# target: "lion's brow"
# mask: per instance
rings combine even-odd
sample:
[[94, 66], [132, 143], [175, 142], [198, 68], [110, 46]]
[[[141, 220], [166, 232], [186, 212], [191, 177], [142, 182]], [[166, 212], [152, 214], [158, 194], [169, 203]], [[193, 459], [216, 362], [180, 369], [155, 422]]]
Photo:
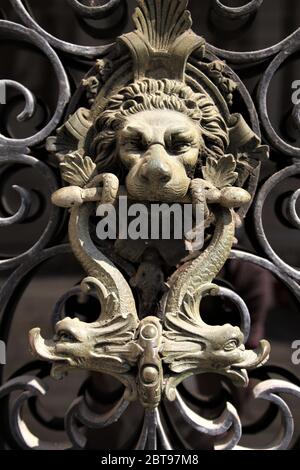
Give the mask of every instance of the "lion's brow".
[[186, 127], [173, 127], [175, 128], [170, 128], [166, 130], [166, 136], [172, 136], [174, 135], [180, 137], [193, 137], [194, 135], [194, 133], [190, 128]]
[[150, 142], [151, 141], [151, 137], [149, 133], [145, 128], [139, 125], [130, 125], [123, 130], [123, 139], [130, 138], [136, 138], [134, 137], [140, 138], [144, 141], [146, 142]]
[[146, 131], [144, 127], [137, 124], [138, 125], [130, 125], [126, 127], [125, 128], [123, 132], [129, 135], [139, 135], [144, 136], [146, 135]]

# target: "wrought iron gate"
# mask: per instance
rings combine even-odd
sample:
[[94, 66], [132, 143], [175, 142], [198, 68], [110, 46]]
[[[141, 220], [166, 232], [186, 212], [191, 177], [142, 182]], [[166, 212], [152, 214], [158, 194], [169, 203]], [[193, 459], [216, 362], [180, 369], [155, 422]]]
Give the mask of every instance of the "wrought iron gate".
[[[0, 92], [1, 229], [3, 246], [0, 264], [2, 283], [0, 294], [1, 385], [0, 390], [0, 444], [3, 449], [83, 449], [87, 448], [148, 449], [232, 449], [265, 448], [277, 450], [298, 447], [299, 425], [288, 404], [297, 411], [300, 389], [298, 360], [297, 315], [293, 316], [293, 309], [299, 310], [300, 290], [298, 230], [300, 221], [297, 211], [299, 194], [300, 76], [293, 61], [299, 52], [300, 30], [289, 31], [287, 36], [269, 47], [237, 52], [220, 47], [221, 42], [237, 47], [239, 37], [245, 42], [245, 31], [253, 35], [258, 20], [270, 17], [274, 0], [252, 0], [243, 6], [231, 6], [218, 0], [190, 0], [189, 5], [194, 20], [193, 31], [206, 38], [191, 35], [185, 0], [140, 1], [108, 0], [54, 0], [47, 5], [31, 0], [0, 0], [0, 33], [4, 59], [1, 65]], [[94, 109], [100, 94], [115, 92], [105, 111], [116, 113], [116, 102], [125, 116], [130, 107], [141, 110], [164, 109], [152, 96], [160, 96], [169, 111], [179, 110], [195, 120], [199, 112], [207, 125], [204, 134], [212, 146], [205, 149], [208, 163], [202, 168], [208, 204], [222, 206], [223, 228], [231, 225], [223, 220], [238, 207], [233, 220], [240, 222], [238, 241], [214, 284], [202, 281], [200, 297], [207, 293], [205, 323], [194, 319], [195, 300], [183, 294], [181, 318], [172, 320], [173, 299], [160, 293], [170, 311], [148, 317], [140, 310], [137, 315], [117, 312], [110, 326], [120, 342], [110, 344], [104, 337], [100, 366], [82, 355], [76, 365], [64, 351], [64, 362], [50, 342], [43, 342], [37, 330], [33, 330], [30, 343], [39, 356], [55, 363], [54, 375], [59, 376], [70, 366], [83, 369], [57, 384], [50, 377], [50, 364], [29, 356], [28, 331], [38, 325], [51, 337], [56, 332], [55, 341], [80, 341], [84, 348], [91, 338], [90, 325], [98, 325], [99, 298], [102, 310], [117, 311], [117, 299], [101, 283], [89, 278], [85, 283], [96, 287], [92, 292], [78, 284], [83, 275], [72, 253], [78, 257], [72, 223], [70, 227], [72, 251], [67, 238], [68, 211], [59, 206], [71, 207], [69, 192], [59, 192], [63, 179], [77, 188], [76, 198], [99, 202], [106, 188], [101, 171], [101, 194], [92, 191], [96, 165], [81, 152], [88, 131], [89, 111]], [[102, 245], [101, 250], [131, 282], [141, 306], [145, 299], [140, 296], [137, 263], [112, 252], [110, 245]], [[226, 363], [214, 353], [201, 359], [202, 350], [215, 341], [218, 349], [217, 328], [227, 322], [220, 336], [234, 332], [222, 350], [226, 354], [239, 349], [239, 356]], [[128, 72], [129, 51], [135, 53], [134, 84], [141, 83], [140, 88], [121, 88]], [[225, 127], [230, 129], [230, 151], [216, 162], [210, 148], [218, 154], [225, 138]], [[300, 21], [299, 3], [291, 1], [290, 19]], [[181, 72], [194, 92], [192, 96], [187, 88], [175, 88]], [[168, 35], [155, 36], [157, 24], [164, 19]], [[134, 22], [139, 33], [127, 33], [134, 29], [130, 19], [137, 2], [140, 8]], [[273, 84], [276, 73], [283, 74], [286, 66], [288, 71], [281, 81], [286, 88]], [[218, 210], [207, 216], [209, 223], [218, 228]], [[285, 369], [275, 362], [285, 353], [290, 361]], [[275, 346], [275, 354], [266, 362], [269, 351], [264, 336]], [[179, 289], [177, 279], [171, 276], [167, 289]], [[131, 298], [125, 285], [122, 295], [130, 306]], [[175, 344], [179, 336], [183, 338], [177, 358]], [[290, 230], [286, 236], [276, 234], [284, 225]], [[142, 269], [152, 269], [155, 263], [145, 260]], [[167, 59], [171, 64], [171, 75], [166, 81]], [[272, 307], [277, 324], [266, 316]], [[296, 307], [286, 300], [288, 290], [296, 303]], [[199, 334], [184, 329], [189, 321]], [[79, 45], [61, 38], [77, 37]], [[212, 111], [211, 96], [220, 103]], [[163, 50], [165, 63], [154, 54]], [[106, 329], [110, 320], [106, 318], [99, 326]], [[56, 21], [61, 29], [58, 35], [53, 33]], [[114, 180], [109, 179], [109, 192], [114, 190]], [[113, 47], [117, 37], [121, 37], [118, 49]], [[98, 45], [81, 45], [89, 39]], [[88, 340], [76, 337], [86, 331]], [[160, 382], [149, 390], [157, 375]], [[116, 294], [123, 277], [116, 280]], [[167, 272], [156, 268], [155, 275]], [[190, 352], [197, 343], [195, 356]], [[71, 220], [77, 209], [71, 208]], [[81, 323], [76, 331], [74, 320]], [[274, 120], [270, 108], [277, 113]], [[187, 43], [188, 54], [182, 51]], [[284, 353], [281, 337], [285, 338]]]

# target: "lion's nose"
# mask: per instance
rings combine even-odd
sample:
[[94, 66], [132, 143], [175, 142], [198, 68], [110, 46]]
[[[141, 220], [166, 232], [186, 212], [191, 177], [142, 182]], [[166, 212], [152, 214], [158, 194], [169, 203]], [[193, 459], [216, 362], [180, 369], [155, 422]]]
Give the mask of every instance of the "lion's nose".
[[167, 165], [158, 160], [154, 159], [156, 160], [151, 160], [144, 164], [141, 170], [141, 177], [147, 182], [158, 181], [162, 183], [167, 183], [171, 178], [171, 174], [170, 170], [167, 166]]

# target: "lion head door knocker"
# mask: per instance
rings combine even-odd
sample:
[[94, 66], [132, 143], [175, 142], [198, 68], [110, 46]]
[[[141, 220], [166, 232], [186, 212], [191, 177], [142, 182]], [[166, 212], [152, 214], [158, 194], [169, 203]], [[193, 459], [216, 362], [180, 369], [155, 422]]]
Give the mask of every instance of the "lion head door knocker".
[[[32, 350], [40, 357], [53, 363], [52, 373], [58, 378], [70, 369], [80, 368], [110, 374], [125, 384], [127, 400], [139, 399], [145, 408], [156, 408], [163, 398], [175, 400], [177, 385], [191, 375], [212, 372], [226, 376], [238, 385], [248, 385], [247, 369], [255, 368], [267, 362], [270, 348], [266, 340], [254, 351], [245, 349], [246, 331], [232, 325], [210, 326], [201, 319], [200, 302], [205, 295], [217, 295], [220, 289], [213, 282], [228, 258], [235, 240], [235, 228], [249, 208], [257, 181], [261, 159], [267, 156], [268, 150], [246, 123], [242, 116], [229, 111], [237, 85], [229, 77], [225, 64], [207, 55], [204, 39], [194, 34], [186, 0], [137, 0], [138, 6], [134, 15], [135, 31], [122, 36], [104, 59], [98, 60], [93, 70], [83, 83], [89, 106], [77, 110], [48, 142], [48, 149], [58, 157], [63, 179], [70, 184], [53, 194], [53, 204], [70, 209], [69, 236], [72, 250], [89, 276], [82, 283], [83, 292], [95, 292], [101, 304], [101, 314], [97, 321], [89, 324], [76, 319], [66, 318], [57, 323], [54, 339], [45, 341], [37, 328], [29, 332]], [[167, 204], [189, 202], [204, 209], [205, 242], [201, 250], [195, 250], [192, 239], [186, 239], [177, 253], [174, 245], [154, 240], [149, 241], [117, 239], [110, 250], [103, 250], [91, 236], [90, 219], [102, 205], [115, 204], [122, 195], [133, 201]], [[126, 264], [136, 268], [126, 280]]]

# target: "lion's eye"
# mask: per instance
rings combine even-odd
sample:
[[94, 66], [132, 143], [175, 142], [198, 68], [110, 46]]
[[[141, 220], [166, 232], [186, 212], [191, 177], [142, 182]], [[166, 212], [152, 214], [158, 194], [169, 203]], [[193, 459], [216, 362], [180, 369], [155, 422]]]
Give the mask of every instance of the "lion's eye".
[[232, 340], [231, 340], [226, 343], [224, 347], [224, 351], [228, 352], [231, 351], [232, 351], [238, 347], [238, 344], [239, 346], [238, 340], [234, 339]]
[[136, 137], [138, 138], [131, 138], [128, 142], [127, 144], [130, 150], [132, 151], [141, 152], [146, 150], [147, 148], [147, 146], [143, 139], [140, 137]]
[[170, 145], [169, 149], [171, 152], [175, 154], [179, 154], [187, 152], [191, 147], [191, 143], [187, 141], [173, 141]]

